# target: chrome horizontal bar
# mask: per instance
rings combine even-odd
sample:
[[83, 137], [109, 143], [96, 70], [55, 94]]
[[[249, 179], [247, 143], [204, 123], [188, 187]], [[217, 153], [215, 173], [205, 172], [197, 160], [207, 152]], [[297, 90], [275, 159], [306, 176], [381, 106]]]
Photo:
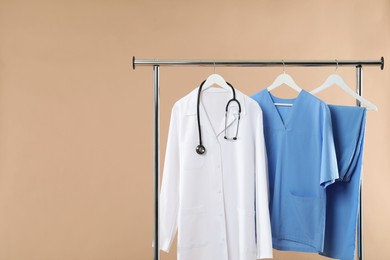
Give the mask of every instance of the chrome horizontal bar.
[[290, 66], [288, 67], [297, 66], [304, 66], [308, 67], [313, 66], [350, 66], [380, 66], [383, 71], [384, 65], [384, 58], [382, 57], [378, 60], [309, 60], [209, 60], [189, 60], [147, 59], [136, 59], [133, 55], [132, 64], [134, 70], [136, 66], [216, 66], [221, 67], [225, 66], [238, 67], [269, 67]]

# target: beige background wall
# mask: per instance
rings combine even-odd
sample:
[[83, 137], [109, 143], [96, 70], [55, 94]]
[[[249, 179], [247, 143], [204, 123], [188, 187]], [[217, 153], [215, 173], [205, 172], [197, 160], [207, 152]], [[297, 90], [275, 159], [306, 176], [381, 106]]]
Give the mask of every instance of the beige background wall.
[[[153, 162], [153, 114], [152, 69], [139, 67], [134, 72], [129, 64], [133, 55], [142, 58], [237, 59], [377, 59], [384, 55], [388, 63], [383, 72], [377, 67], [364, 67], [364, 96], [379, 107], [379, 113], [369, 112], [368, 117], [364, 166], [365, 242], [365, 259], [385, 260], [390, 258], [388, 246], [390, 230], [389, 218], [390, 148], [390, 86], [390, 1], [338, 1], [279, 1], [263, 0], [241, 1], [155, 1], [145, 0], [119, 1], [10, 1], [0, 0], [0, 260], [97, 260], [152, 259], [151, 241], [153, 236]], [[212, 68], [165, 68], [161, 69], [161, 103], [162, 160], [164, 155], [169, 116], [173, 103], [194, 88], [212, 72]], [[218, 72], [243, 92], [249, 95], [269, 85], [282, 70], [281, 68], [216, 68]], [[335, 68], [286, 68], [297, 83], [308, 91], [322, 83]], [[340, 90], [332, 89], [319, 96], [330, 103], [354, 105], [354, 101]], [[317, 255], [275, 252], [275, 259], [323, 259]], [[355, 86], [355, 68], [339, 68], [348, 85]], [[176, 246], [169, 255], [162, 253], [162, 259], [176, 259]], [[292, 95], [282, 89], [278, 95]]]

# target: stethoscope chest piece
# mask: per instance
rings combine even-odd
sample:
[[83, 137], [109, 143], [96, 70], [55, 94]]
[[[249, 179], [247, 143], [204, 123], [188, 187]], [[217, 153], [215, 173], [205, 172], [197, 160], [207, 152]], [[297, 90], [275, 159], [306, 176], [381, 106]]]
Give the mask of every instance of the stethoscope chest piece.
[[206, 150], [204, 146], [202, 145], [198, 145], [196, 148], [196, 152], [201, 155], [205, 153]]

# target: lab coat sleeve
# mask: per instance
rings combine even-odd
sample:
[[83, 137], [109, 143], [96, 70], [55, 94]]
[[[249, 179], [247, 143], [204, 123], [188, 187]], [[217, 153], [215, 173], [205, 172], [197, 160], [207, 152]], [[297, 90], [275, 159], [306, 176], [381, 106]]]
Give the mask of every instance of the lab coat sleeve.
[[161, 250], [168, 252], [174, 239], [177, 229], [178, 218], [179, 198], [180, 167], [179, 137], [179, 108], [176, 103], [172, 110], [170, 123], [166, 150], [162, 183], [160, 195], [160, 207], [159, 211], [160, 213], [159, 238]]
[[269, 196], [268, 177], [268, 173], [266, 149], [263, 130], [263, 123], [262, 112], [259, 108], [259, 114], [257, 119], [255, 147], [256, 177], [256, 181], [255, 185], [256, 191], [256, 199], [255, 197], [256, 205], [256, 231], [257, 253], [257, 259], [271, 258], [273, 257], [272, 244], [272, 239], [270, 222], [269, 209]]
[[322, 109], [322, 136], [321, 159], [321, 163], [320, 184], [325, 188], [335, 182], [339, 177], [338, 167], [333, 135], [331, 115], [328, 105], [324, 105]]

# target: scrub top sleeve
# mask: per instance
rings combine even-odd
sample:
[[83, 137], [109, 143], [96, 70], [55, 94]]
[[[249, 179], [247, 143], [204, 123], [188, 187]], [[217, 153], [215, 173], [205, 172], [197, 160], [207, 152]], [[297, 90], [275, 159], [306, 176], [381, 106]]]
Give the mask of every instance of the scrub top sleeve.
[[255, 185], [256, 193], [256, 199], [255, 197], [256, 205], [255, 213], [256, 217], [256, 231], [257, 253], [257, 259], [269, 258], [273, 258], [272, 243], [271, 228], [270, 224], [269, 207], [269, 203], [268, 174], [267, 163], [266, 148], [264, 139], [262, 111], [259, 106], [259, 114], [257, 118], [256, 132], [255, 145], [256, 181]]
[[321, 159], [321, 165], [320, 180], [320, 184], [325, 188], [335, 182], [339, 177], [338, 169], [337, 160], [334, 142], [333, 135], [331, 116], [330, 111], [327, 105], [323, 105], [322, 112], [322, 136]]
[[180, 164], [179, 138], [179, 108], [176, 103], [172, 110], [169, 129], [166, 152], [164, 166], [163, 177], [160, 196], [160, 201], [159, 216], [160, 218], [159, 233], [160, 249], [168, 253], [177, 230], [178, 217], [179, 199]]

